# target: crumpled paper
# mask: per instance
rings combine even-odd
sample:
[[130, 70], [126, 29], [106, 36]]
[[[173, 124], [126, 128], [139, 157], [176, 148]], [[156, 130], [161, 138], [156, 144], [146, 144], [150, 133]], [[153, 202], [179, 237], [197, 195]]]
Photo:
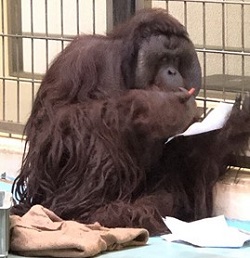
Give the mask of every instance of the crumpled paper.
[[246, 241], [250, 241], [250, 232], [244, 232], [239, 230], [239, 229], [228, 226], [225, 217], [223, 215], [215, 217], [203, 219], [193, 222], [187, 223], [172, 217], [167, 217], [163, 218], [164, 222], [167, 226], [171, 232], [171, 234], [163, 235], [162, 238], [170, 242], [182, 242], [191, 244], [200, 247], [223, 247], [238, 248], [243, 246]]
[[233, 105], [234, 104], [229, 103], [221, 102], [207, 115], [205, 119], [202, 120], [202, 122], [198, 122], [194, 123], [184, 132], [180, 134], [174, 136], [168, 139], [165, 143], [167, 143], [173, 139], [174, 138], [180, 136], [188, 136], [195, 135], [215, 130], [222, 128], [228, 119], [232, 111]]

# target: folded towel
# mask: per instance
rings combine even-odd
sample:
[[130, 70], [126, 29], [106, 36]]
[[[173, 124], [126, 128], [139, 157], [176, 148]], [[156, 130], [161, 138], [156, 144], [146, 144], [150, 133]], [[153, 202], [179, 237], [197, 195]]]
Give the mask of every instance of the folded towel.
[[90, 257], [102, 252], [110, 250], [117, 250], [129, 246], [138, 246], [145, 245], [148, 240], [149, 235], [147, 230], [142, 228], [110, 228], [102, 227], [99, 223], [89, 224], [82, 224], [75, 221], [64, 221], [54, 213], [40, 205], [35, 205], [24, 215], [22, 217], [15, 215], [10, 216], [11, 227], [10, 250], [24, 256], [40, 256], [63, 257]]

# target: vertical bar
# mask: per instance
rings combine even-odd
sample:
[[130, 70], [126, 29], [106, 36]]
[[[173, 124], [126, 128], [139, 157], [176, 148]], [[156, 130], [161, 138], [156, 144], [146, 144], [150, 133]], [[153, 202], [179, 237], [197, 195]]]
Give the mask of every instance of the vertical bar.
[[[60, 8], [61, 18], [61, 38], [65, 37], [64, 36], [64, 23], [63, 18], [64, 20], [63, 9], [63, 0], [61, 0]], [[64, 42], [62, 38], [61, 40], [61, 50], [63, 50], [64, 46]]]
[[[19, 77], [20, 69], [19, 65], [20, 61], [18, 57], [20, 56], [18, 55], [17, 56], [17, 71], [16, 75], [17, 79], [16, 83], [17, 87], [17, 111], [16, 109], [17, 115], [17, 122], [20, 123], [20, 82]], [[17, 53], [18, 53], [19, 49], [19, 38], [17, 37], [13, 39], [15, 39], [16, 54]]]
[[106, 3], [106, 9], [107, 25], [107, 32], [108, 32], [112, 31], [113, 27], [113, 0], [107, 0]]
[[126, 1], [120, 0], [113, 0], [113, 19], [114, 23], [113, 25], [115, 26], [123, 22], [132, 16], [135, 12], [135, 0], [130, 0]]
[[[225, 36], [226, 38], [225, 32], [226, 26], [225, 11], [225, 7], [226, 3], [223, 3], [222, 4], [222, 49], [224, 52], [225, 48]], [[222, 53], [222, 73], [224, 77], [226, 73], [226, 57], [224, 53]], [[225, 102], [226, 96], [225, 89], [223, 86], [222, 93], [222, 98]], [[223, 2], [226, 1], [224, 0], [223, 0]]]
[[[242, 49], [241, 49], [244, 54], [245, 50], [245, 27], [244, 23], [245, 17], [245, 7], [244, 0], [243, 1], [243, 3], [241, 5], [241, 26], [242, 32], [241, 30], [242, 40]], [[245, 57], [242, 53], [242, 76], [245, 76]], [[244, 85], [243, 83], [242, 94], [245, 90]]]
[[[20, 66], [20, 54], [19, 54], [21, 49], [19, 48], [23, 45], [21, 44], [20, 43], [21, 39], [18, 37], [14, 37], [13, 40], [15, 42], [13, 42], [15, 50], [14, 52], [16, 56], [16, 79], [17, 77], [16, 84], [16, 89], [17, 103], [16, 109], [17, 119], [17, 123], [20, 123], [20, 70], [22, 69]], [[15, 27], [17, 27], [16, 25], [18, 22], [19, 21], [18, 16], [18, 7], [15, 2], [14, 13], [15, 24], [14, 22]], [[21, 32], [21, 30], [17, 30], [15, 34], [19, 36], [20, 36]], [[20, 10], [21, 8], [21, 3], [20, 5]]]
[[95, 0], [92, 1], [93, 15], [93, 36], [96, 32], [96, 28], [95, 30], [96, 25], [95, 20]]
[[79, 25], [79, 0], [76, 0], [76, 24], [77, 30], [77, 34], [78, 36], [80, 32]]
[[[204, 73], [203, 80], [204, 89], [203, 93], [204, 101], [204, 117], [206, 116], [207, 110], [207, 105], [206, 100], [207, 102], [206, 85], [206, 55], [206, 51], [204, 51], [203, 54], [203, 69]], [[203, 7], [203, 48], [206, 49], [206, 3], [204, 2], [202, 3]]]
[[[22, 40], [19, 36], [21, 35], [21, 2], [17, 0], [13, 0], [8, 3], [7, 7], [8, 15], [7, 13], [8, 18], [7, 22], [8, 26], [8, 33], [16, 36], [11, 37], [8, 39], [8, 43], [10, 52], [10, 58], [8, 58], [9, 62], [9, 74], [14, 76], [18, 79], [15, 80], [16, 90], [16, 105], [15, 109], [16, 118], [16, 122], [20, 122], [20, 87], [20, 73], [23, 69], [22, 45]], [[13, 108], [14, 110], [14, 105]]]
[[5, 89], [6, 85], [5, 76], [6, 76], [5, 69], [5, 49], [5, 37], [4, 18], [4, 2], [5, 1], [1, 0], [1, 6], [2, 14], [1, 12], [2, 18], [2, 33], [3, 33], [1, 37], [2, 37], [2, 51], [3, 55], [2, 60], [3, 78], [2, 80], [3, 82], [3, 88], [2, 92], [3, 96], [3, 104], [2, 102], [3, 108], [3, 121], [5, 121], [6, 112], [5, 108], [6, 102], [6, 96]]
[[169, 1], [166, 0], [166, 9], [169, 14]]
[[[11, 1], [6, 1], [7, 5], [6, 7], [7, 9], [7, 30], [9, 34], [16, 35], [20, 35], [22, 34], [21, 25], [22, 24], [21, 19], [21, 5], [22, 7], [21, 1], [17, 0], [9, 0]], [[23, 51], [22, 40], [20, 37], [18, 43], [19, 45], [17, 49], [16, 46], [16, 40], [18, 40], [14, 37], [9, 37], [8, 40], [8, 45], [10, 53], [12, 58], [8, 58], [9, 68], [9, 72], [10, 74], [15, 76], [18, 71], [18, 65], [20, 71], [23, 71]], [[16, 62], [19, 61], [19, 63]]]
[[45, 0], [45, 34], [46, 38], [45, 41], [46, 45], [45, 46], [46, 50], [45, 48], [46, 54], [46, 70], [48, 70], [49, 63], [48, 52], [49, 51], [48, 48], [48, 0]]
[[[141, 9], [148, 8], [152, 7], [152, 1], [146, 0], [135, 0], [135, 9], [136, 11]], [[167, 2], [169, 1], [164, 1], [166, 2], [166, 6], [167, 6]]]
[[184, 25], [187, 29], [187, 3], [188, 2], [184, 1]]
[[33, 6], [33, 0], [30, 0], [30, 4], [31, 26], [30, 25], [31, 33], [31, 71], [32, 83], [31, 81], [32, 89], [32, 103], [34, 102], [35, 96], [35, 92], [34, 75], [34, 38], [33, 40], [34, 32], [34, 28], [33, 23], [34, 23]]
[[135, 14], [136, 9], [136, 5], [135, 0], [132, 0], [130, 4], [130, 7], [131, 15]]

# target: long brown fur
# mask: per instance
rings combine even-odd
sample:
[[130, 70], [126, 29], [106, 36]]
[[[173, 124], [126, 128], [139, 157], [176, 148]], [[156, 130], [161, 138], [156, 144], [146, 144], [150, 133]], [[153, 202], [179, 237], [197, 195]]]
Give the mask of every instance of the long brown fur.
[[[142, 47], [147, 49], [143, 42], [148, 41], [152, 36], [161, 35], [168, 39], [169, 49], [174, 53], [175, 49], [181, 52], [184, 88], [196, 87], [196, 95], [200, 86], [200, 69], [193, 46], [184, 27], [163, 10], [145, 10], [107, 36], [79, 36], [56, 58], [45, 75], [33, 106], [32, 112], [25, 128], [27, 139], [27, 153], [24, 158], [20, 173], [15, 182], [14, 188], [16, 199], [20, 202], [13, 207], [12, 213], [22, 215], [29, 210], [32, 205], [40, 204], [52, 210], [64, 219], [72, 219], [85, 223], [92, 223], [96, 221], [107, 227], [146, 227], [152, 235], [164, 233], [168, 230], [162, 221], [161, 216], [171, 215], [188, 221], [212, 215], [212, 189], [219, 177], [225, 173], [232, 153], [237, 154], [246, 148], [250, 131], [250, 99], [246, 97], [242, 110], [238, 99], [231, 116], [223, 129], [200, 136], [175, 139], [168, 144], [164, 144], [168, 138], [185, 130], [198, 114], [194, 99], [186, 90], [172, 90], [166, 85], [155, 85], [148, 76], [153, 73], [146, 63], [138, 63], [138, 53]], [[158, 55], [157, 50], [152, 57]]]

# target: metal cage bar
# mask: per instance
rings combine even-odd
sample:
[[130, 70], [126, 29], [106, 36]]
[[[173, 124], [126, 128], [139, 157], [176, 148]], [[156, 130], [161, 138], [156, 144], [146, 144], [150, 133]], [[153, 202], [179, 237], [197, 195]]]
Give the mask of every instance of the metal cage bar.
[[[195, 27], [200, 26], [200, 36], [194, 35], [194, 42], [200, 59], [203, 72], [203, 88], [199, 96], [199, 100], [204, 109], [204, 114], [213, 103], [223, 100], [233, 101], [235, 93], [249, 90], [250, 80], [250, 45], [246, 23], [250, 22], [250, 12], [245, 8], [250, 8], [250, 1], [206, 0], [192, 0], [152, 1], [134, 0], [126, 1], [126, 12], [121, 18], [121, 5], [115, 6], [120, 1], [110, 0], [105, 1], [87, 0], [79, 0], [71, 1], [74, 11], [73, 16], [69, 19], [65, 11], [67, 7], [67, 0], [52, 1], [44, 0], [39, 1], [29, 0], [1, 0], [1, 20], [0, 37], [1, 41], [0, 50], [3, 54], [0, 76], [0, 96], [2, 100], [0, 107], [0, 131], [6, 131], [6, 123], [9, 133], [19, 133], [24, 124], [30, 110], [40, 83], [42, 76], [37, 70], [38, 63], [37, 59], [44, 59], [44, 72], [48, 69], [51, 59], [71, 41], [75, 34], [83, 33], [100, 33], [98, 21], [99, 17], [96, 12], [101, 3], [106, 9], [106, 19], [106, 30], [110, 30], [114, 23], [121, 22], [132, 14], [138, 6], [142, 7], [150, 5], [154, 7], [154, 3], [159, 2], [164, 3], [169, 12], [180, 17], [187, 29], [193, 32]], [[227, 41], [229, 21], [228, 13], [230, 6], [240, 8], [240, 13], [235, 20], [239, 23], [241, 39], [238, 41], [242, 43], [238, 48], [230, 46]], [[217, 36], [222, 39], [219, 45], [210, 45], [208, 34], [212, 31], [208, 20], [216, 15], [209, 13], [209, 8], [214, 7], [219, 10], [221, 34]], [[58, 22], [58, 30], [53, 31], [50, 17], [51, 7], [57, 8]], [[237, 74], [228, 74], [230, 59], [240, 60]], [[199, 7], [199, 11], [195, 14], [201, 18], [199, 24], [193, 24], [190, 13], [190, 9]], [[24, 21], [25, 6], [29, 11], [30, 28], [25, 30]], [[42, 20], [43, 31], [39, 31], [34, 25], [38, 19]], [[45, 56], [37, 56], [37, 43], [42, 42], [41, 49]], [[67, 22], [71, 21], [76, 33], [68, 33]], [[218, 66], [218, 74], [210, 72], [212, 65]], [[35, 13], [38, 4], [42, 4], [41, 13]], [[25, 70], [26, 63], [29, 63], [30, 70]], [[15, 94], [10, 94], [10, 88], [15, 89]], [[88, 30], [84, 31], [85, 24], [89, 24]], [[25, 50], [27, 41], [31, 46]], [[13, 105], [9, 105], [11, 95]], [[5, 24], [8, 19], [8, 30]], [[218, 59], [221, 66], [216, 63]], [[53, 54], [53, 48], [57, 49]], [[60, 3], [57, 7], [55, 2]], [[178, 3], [178, 8], [174, 8]]]

